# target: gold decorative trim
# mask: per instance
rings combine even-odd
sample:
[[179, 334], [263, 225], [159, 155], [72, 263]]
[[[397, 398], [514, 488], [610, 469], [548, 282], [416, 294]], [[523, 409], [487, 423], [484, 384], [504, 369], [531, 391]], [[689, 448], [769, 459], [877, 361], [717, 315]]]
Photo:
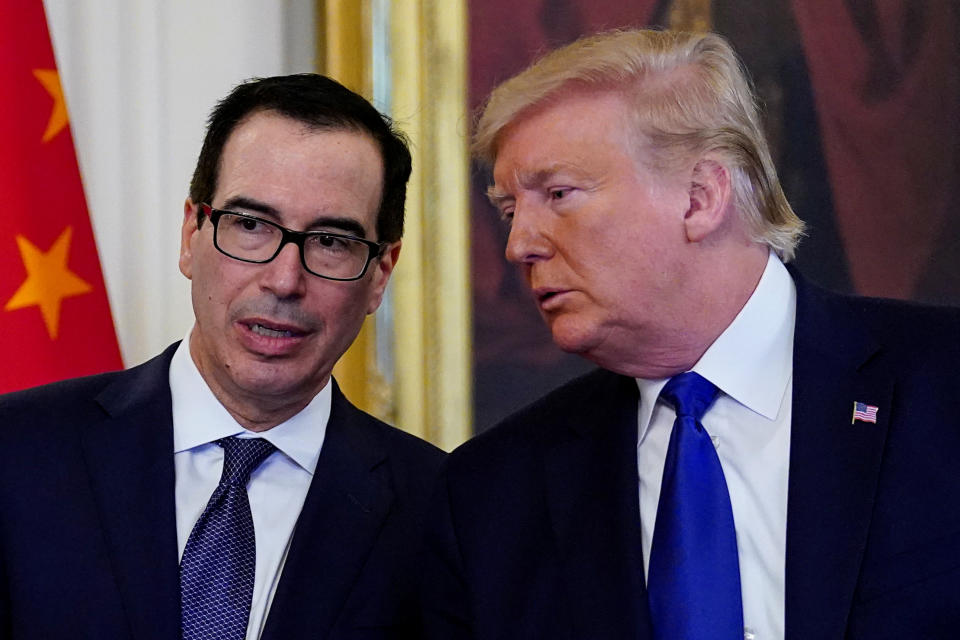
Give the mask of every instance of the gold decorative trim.
[[472, 435], [472, 342], [469, 273], [469, 201], [466, 96], [466, 0], [395, 0], [391, 4], [392, 99], [393, 114], [399, 126], [410, 135], [414, 156], [414, 170], [407, 202], [408, 215], [403, 257], [398, 264], [395, 285], [396, 368], [395, 389], [398, 422], [402, 425], [419, 425], [417, 433], [448, 451]]
[[[317, 58], [321, 65], [321, 72], [337, 80], [352, 90], [370, 98], [372, 86], [369, 70], [371, 66], [370, 53], [369, 0], [318, 0], [316, 7], [318, 29], [317, 38]], [[384, 393], [384, 380], [376, 366], [376, 329], [374, 319], [368, 316], [355, 342], [334, 367], [334, 374], [344, 394], [359, 407], [380, 418], [389, 419], [390, 403], [389, 393]]]
[[[335, 375], [349, 397], [362, 408], [448, 450], [465, 441], [472, 433], [472, 342], [469, 276], [469, 203], [466, 96], [466, 0], [395, 0], [386, 4], [390, 12], [391, 116], [411, 140], [414, 168], [408, 191], [406, 224], [401, 257], [392, 279], [393, 371], [392, 394], [377, 369], [373, 323], [368, 320], [358, 340], [335, 368]], [[370, 0], [318, 0], [317, 12], [324, 29], [318, 36], [318, 59], [325, 61], [323, 71], [369, 98], [372, 93], [370, 39], [372, 16]]]
[[323, 61], [322, 72], [337, 80], [352, 90], [367, 97], [371, 95], [370, 24], [370, 0], [318, 0], [317, 9], [318, 21], [324, 30], [317, 36], [318, 58]]
[[668, 22], [671, 29], [694, 32], [706, 32], [712, 30], [712, 0], [675, 0], [669, 10], [668, 17]]

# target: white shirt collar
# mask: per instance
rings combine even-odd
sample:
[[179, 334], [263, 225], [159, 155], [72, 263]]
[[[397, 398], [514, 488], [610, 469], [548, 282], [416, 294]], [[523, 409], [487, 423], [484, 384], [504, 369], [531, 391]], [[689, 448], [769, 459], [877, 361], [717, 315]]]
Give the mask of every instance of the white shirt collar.
[[263, 437], [312, 475], [315, 471], [324, 439], [332, 403], [332, 385], [328, 382], [304, 409], [286, 421], [266, 431], [257, 433], [247, 430], [238, 423], [215, 397], [200, 374], [189, 353], [189, 333], [177, 349], [171, 362], [169, 375], [172, 403], [175, 454], [228, 436]]
[[[739, 403], [771, 420], [775, 419], [787, 385], [792, 374], [792, 358], [796, 303], [796, 289], [791, 277], [775, 253], [771, 251], [765, 269], [755, 290], [734, 320], [712, 344], [692, 369], [710, 381]], [[645, 433], [657, 399], [666, 379], [653, 380], [636, 379], [641, 397], [639, 420], [641, 441]]]

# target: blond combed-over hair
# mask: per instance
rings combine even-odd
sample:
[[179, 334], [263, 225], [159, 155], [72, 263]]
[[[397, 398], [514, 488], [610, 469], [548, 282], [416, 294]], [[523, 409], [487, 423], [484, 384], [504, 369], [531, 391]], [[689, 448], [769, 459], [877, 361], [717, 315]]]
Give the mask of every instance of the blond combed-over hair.
[[728, 42], [717, 34], [646, 30], [618, 30], [586, 37], [545, 55], [528, 68], [497, 87], [482, 108], [475, 131], [472, 147], [475, 157], [489, 165], [494, 165], [500, 132], [531, 109], [562, 98], [565, 92], [608, 91], [623, 94], [631, 110], [637, 128], [632, 134], [657, 167], [673, 166], [676, 162], [710, 156], [727, 168], [731, 176], [734, 204], [752, 238], [771, 247], [785, 262], [791, 259], [805, 227], [785, 198], [764, 136], [757, 104], [745, 69]]

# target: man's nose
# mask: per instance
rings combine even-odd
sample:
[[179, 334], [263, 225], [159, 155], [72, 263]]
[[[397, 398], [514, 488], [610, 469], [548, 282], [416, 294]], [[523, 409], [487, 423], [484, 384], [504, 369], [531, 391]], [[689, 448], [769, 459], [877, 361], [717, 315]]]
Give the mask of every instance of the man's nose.
[[301, 297], [305, 294], [307, 278], [312, 277], [302, 265], [298, 246], [292, 242], [286, 244], [272, 261], [262, 266], [264, 270], [260, 281], [261, 287], [272, 292], [279, 298]]
[[506, 258], [511, 262], [519, 264], [528, 264], [548, 258], [553, 253], [552, 245], [544, 234], [539, 213], [531, 209], [525, 208], [521, 211], [519, 205], [514, 212], [505, 252]]

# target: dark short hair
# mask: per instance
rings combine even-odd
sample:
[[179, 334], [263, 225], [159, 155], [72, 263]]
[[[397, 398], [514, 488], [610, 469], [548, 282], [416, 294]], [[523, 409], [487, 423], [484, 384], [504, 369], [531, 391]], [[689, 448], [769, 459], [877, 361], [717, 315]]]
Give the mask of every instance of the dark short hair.
[[222, 153], [229, 136], [240, 123], [254, 113], [270, 111], [300, 122], [314, 130], [349, 130], [369, 135], [379, 147], [384, 166], [383, 187], [376, 225], [377, 240], [391, 242], [399, 240], [403, 232], [406, 186], [411, 170], [411, 158], [405, 136], [394, 128], [391, 120], [377, 111], [367, 100], [335, 81], [320, 74], [303, 73], [291, 75], [251, 79], [239, 85], [217, 104], [210, 115], [204, 140], [190, 186], [190, 198], [195, 203], [210, 203], [216, 189]]

